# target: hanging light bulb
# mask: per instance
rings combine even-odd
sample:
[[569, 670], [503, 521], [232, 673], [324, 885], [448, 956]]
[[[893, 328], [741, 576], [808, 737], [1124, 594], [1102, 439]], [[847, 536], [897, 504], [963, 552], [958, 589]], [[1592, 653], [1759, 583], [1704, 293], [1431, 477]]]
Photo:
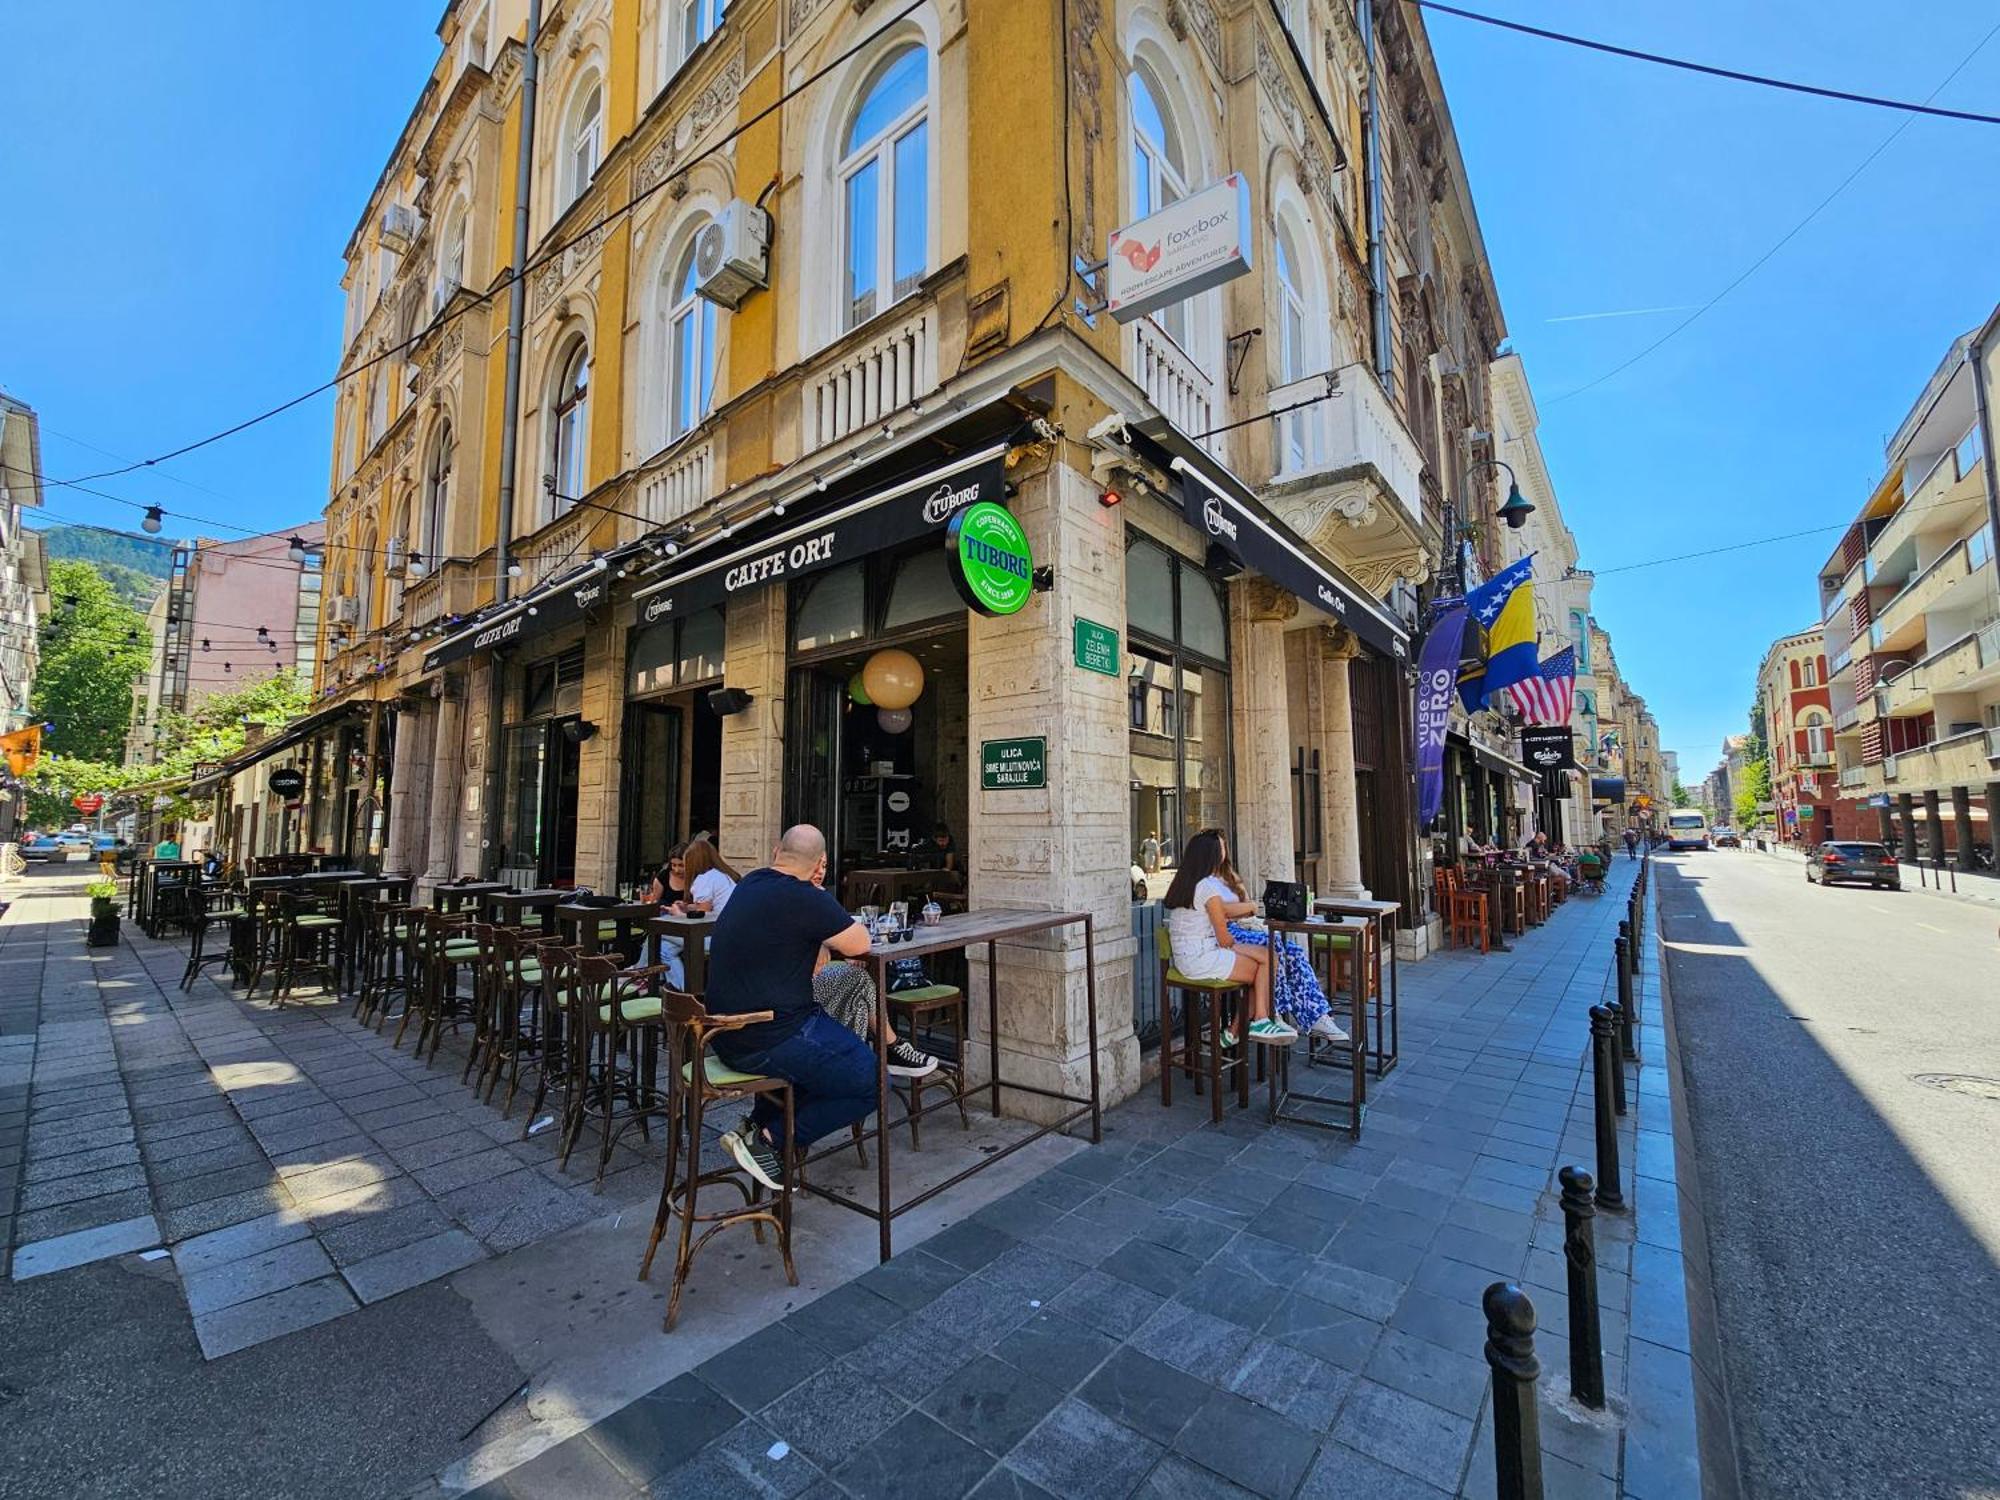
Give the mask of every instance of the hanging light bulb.
[[407, 568], [408, 576], [414, 580], [419, 580], [426, 576], [427, 570], [421, 553], [412, 552], [409, 557]]
[[301, 537], [294, 535], [290, 537], [287, 552], [288, 559], [295, 564], [304, 564], [307, 555], [306, 545]]
[[159, 506], [155, 505], [146, 508], [141, 521], [141, 529], [148, 534], [157, 534], [162, 530], [163, 520], [163, 511]]
[[269, 632], [268, 628], [260, 625], [256, 629], [256, 634], [259, 640], [269, 640]]
[[782, 517], [786, 514], [787, 507], [786, 503], [781, 500], [773, 504], [773, 516]]
[[507, 568], [507, 573], [510, 578], [517, 578], [522, 576], [523, 570], [522, 565], [517, 561], [510, 561]]

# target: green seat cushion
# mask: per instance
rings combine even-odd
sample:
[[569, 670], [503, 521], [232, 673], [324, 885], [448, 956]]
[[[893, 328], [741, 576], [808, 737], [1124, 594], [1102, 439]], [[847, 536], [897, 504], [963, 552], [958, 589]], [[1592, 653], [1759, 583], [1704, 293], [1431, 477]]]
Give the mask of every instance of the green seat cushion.
[[[731, 1068], [711, 1053], [704, 1055], [704, 1073], [709, 1084], [719, 1087], [725, 1087], [761, 1081], [766, 1075], [738, 1071]], [[692, 1081], [692, 1063], [684, 1063], [681, 1072], [684, 1083]]]
[[1315, 944], [1323, 945], [1337, 951], [1347, 951], [1353, 947], [1354, 940], [1352, 934], [1336, 933], [1312, 933], [1312, 939]]
[[391, 929], [391, 935], [394, 939], [401, 940], [407, 939], [410, 929], [405, 926], [399, 926]]
[[514, 960], [509, 965], [509, 971], [523, 983], [534, 984], [542, 982], [543, 972], [540, 964], [532, 960]]
[[1211, 979], [1192, 979], [1182, 975], [1176, 970], [1169, 968], [1166, 981], [1171, 985], [1182, 987], [1217, 990], [1241, 987], [1247, 988], [1249, 982], [1227, 978]]
[[477, 957], [480, 952], [480, 946], [476, 941], [462, 940], [450, 940], [443, 945], [443, 957], [448, 960], [459, 960]]
[[306, 928], [325, 928], [336, 927], [340, 925], [339, 919], [331, 916], [308, 914], [294, 918], [295, 925]]
[[[623, 1001], [620, 1007], [621, 1017], [628, 1025], [659, 1019], [662, 1013], [661, 1002], [658, 997], [642, 996]], [[600, 1024], [608, 1024], [610, 1020], [609, 1005], [599, 1005], [598, 1018]]]
[[908, 988], [891, 993], [887, 998], [893, 1004], [922, 1004], [960, 997], [961, 992], [956, 986], [941, 984], [931, 984]]

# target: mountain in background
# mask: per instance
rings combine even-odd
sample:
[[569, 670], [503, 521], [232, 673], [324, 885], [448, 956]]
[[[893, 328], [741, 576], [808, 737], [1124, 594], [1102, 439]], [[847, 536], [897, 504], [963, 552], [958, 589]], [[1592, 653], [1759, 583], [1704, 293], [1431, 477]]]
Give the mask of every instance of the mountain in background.
[[141, 613], [147, 612], [170, 573], [172, 545], [141, 534], [64, 525], [37, 528], [51, 561], [69, 559], [89, 563], [97, 569], [124, 602]]

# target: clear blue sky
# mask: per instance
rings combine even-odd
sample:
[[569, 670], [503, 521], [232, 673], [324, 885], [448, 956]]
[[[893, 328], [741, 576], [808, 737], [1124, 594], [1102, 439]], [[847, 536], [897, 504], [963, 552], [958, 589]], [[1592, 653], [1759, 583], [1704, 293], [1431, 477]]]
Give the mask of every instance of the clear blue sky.
[[[1663, 71], [1432, 15], [1430, 22], [1511, 330], [1543, 406], [1543, 444], [1624, 670], [1651, 704], [1690, 778], [1706, 773], [1721, 735], [1741, 730], [1763, 645], [1814, 614], [1813, 572], [1835, 534], [1629, 573], [1617, 566], [1847, 519], [1881, 470], [1882, 445], [1953, 338], [2000, 301], [2000, 205], [1986, 188], [2000, 167], [2000, 128], [1920, 120], [1763, 270], [1664, 349], [1604, 386], [1560, 401], [1668, 329], [1681, 313], [1564, 321], [1581, 315], [1700, 304], [1764, 251], [1897, 126], [1902, 116]], [[10, 24], [22, 60], [0, 102], [0, 175], [13, 197], [15, 232], [0, 239], [0, 383], [42, 411], [48, 472], [69, 477], [111, 464], [72, 437], [136, 458], [177, 444], [326, 379], [338, 354], [340, 250], [435, 54], [436, 0], [352, 0], [337, 9], [224, 0], [192, 23], [174, 8], [114, 0], [98, 7], [24, 7]], [[1469, 7], [1658, 51], [1892, 96], [1924, 98], [1998, 19], [1990, 0], [1930, 0], [1908, 8], [1835, 0], [1604, 4], [1599, 0], [1472, 0]], [[172, 466], [174, 476], [132, 475], [101, 487], [169, 510], [276, 529], [319, 512], [332, 424], [328, 397]], [[2000, 37], [1936, 101], [2000, 110]], [[52, 514], [130, 527], [135, 510], [51, 488]]]

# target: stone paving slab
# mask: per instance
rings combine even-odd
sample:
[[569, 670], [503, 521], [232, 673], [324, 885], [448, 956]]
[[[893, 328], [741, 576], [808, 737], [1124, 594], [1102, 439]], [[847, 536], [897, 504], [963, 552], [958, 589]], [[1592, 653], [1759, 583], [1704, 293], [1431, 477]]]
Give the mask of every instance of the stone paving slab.
[[[1634, 872], [1622, 865], [1605, 899], [1575, 899], [1501, 955], [1442, 954], [1403, 972], [1402, 1066], [1374, 1084], [1362, 1139], [1267, 1124], [1259, 1107], [1210, 1124], [1205, 1099], [1166, 1110], [1144, 1094], [1107, 1113], [1104, 1142], [781, 1320], [475, 1493], [483, 1495], [832, 1495], [1413, 1497], [1492, 1493], [1490, 1380], [1480, 1296], [1497, 1279], [1524, 1284], [1541, 1317], [1543, 1460], [1552, 1497], [1669, 1492], [1619, 1489], [1628, 1464], [1625, 1428], [1566, 1400], [1566, 1270], [1554, 1172], [1562, 1163], [1594, 1164], [1585, 1010], [1610, 993], [1610, 938]], [[1672, 1210], [1596, 1218], [1607, 1379], [1617, 1403], [1645, 1398], [1637, 1371], [1687, 1334]], [[1671, 1158], [1634, 1111], [1619, 1125], [1628, 1194], [1650, 1207], [1673, 1196]], [[1632, 1096], [1664, 1117], [1664, 1097], [1641, 1071]], [[1643, 1002], [1656, 979], [1648, 959], [1639, 979]]]

